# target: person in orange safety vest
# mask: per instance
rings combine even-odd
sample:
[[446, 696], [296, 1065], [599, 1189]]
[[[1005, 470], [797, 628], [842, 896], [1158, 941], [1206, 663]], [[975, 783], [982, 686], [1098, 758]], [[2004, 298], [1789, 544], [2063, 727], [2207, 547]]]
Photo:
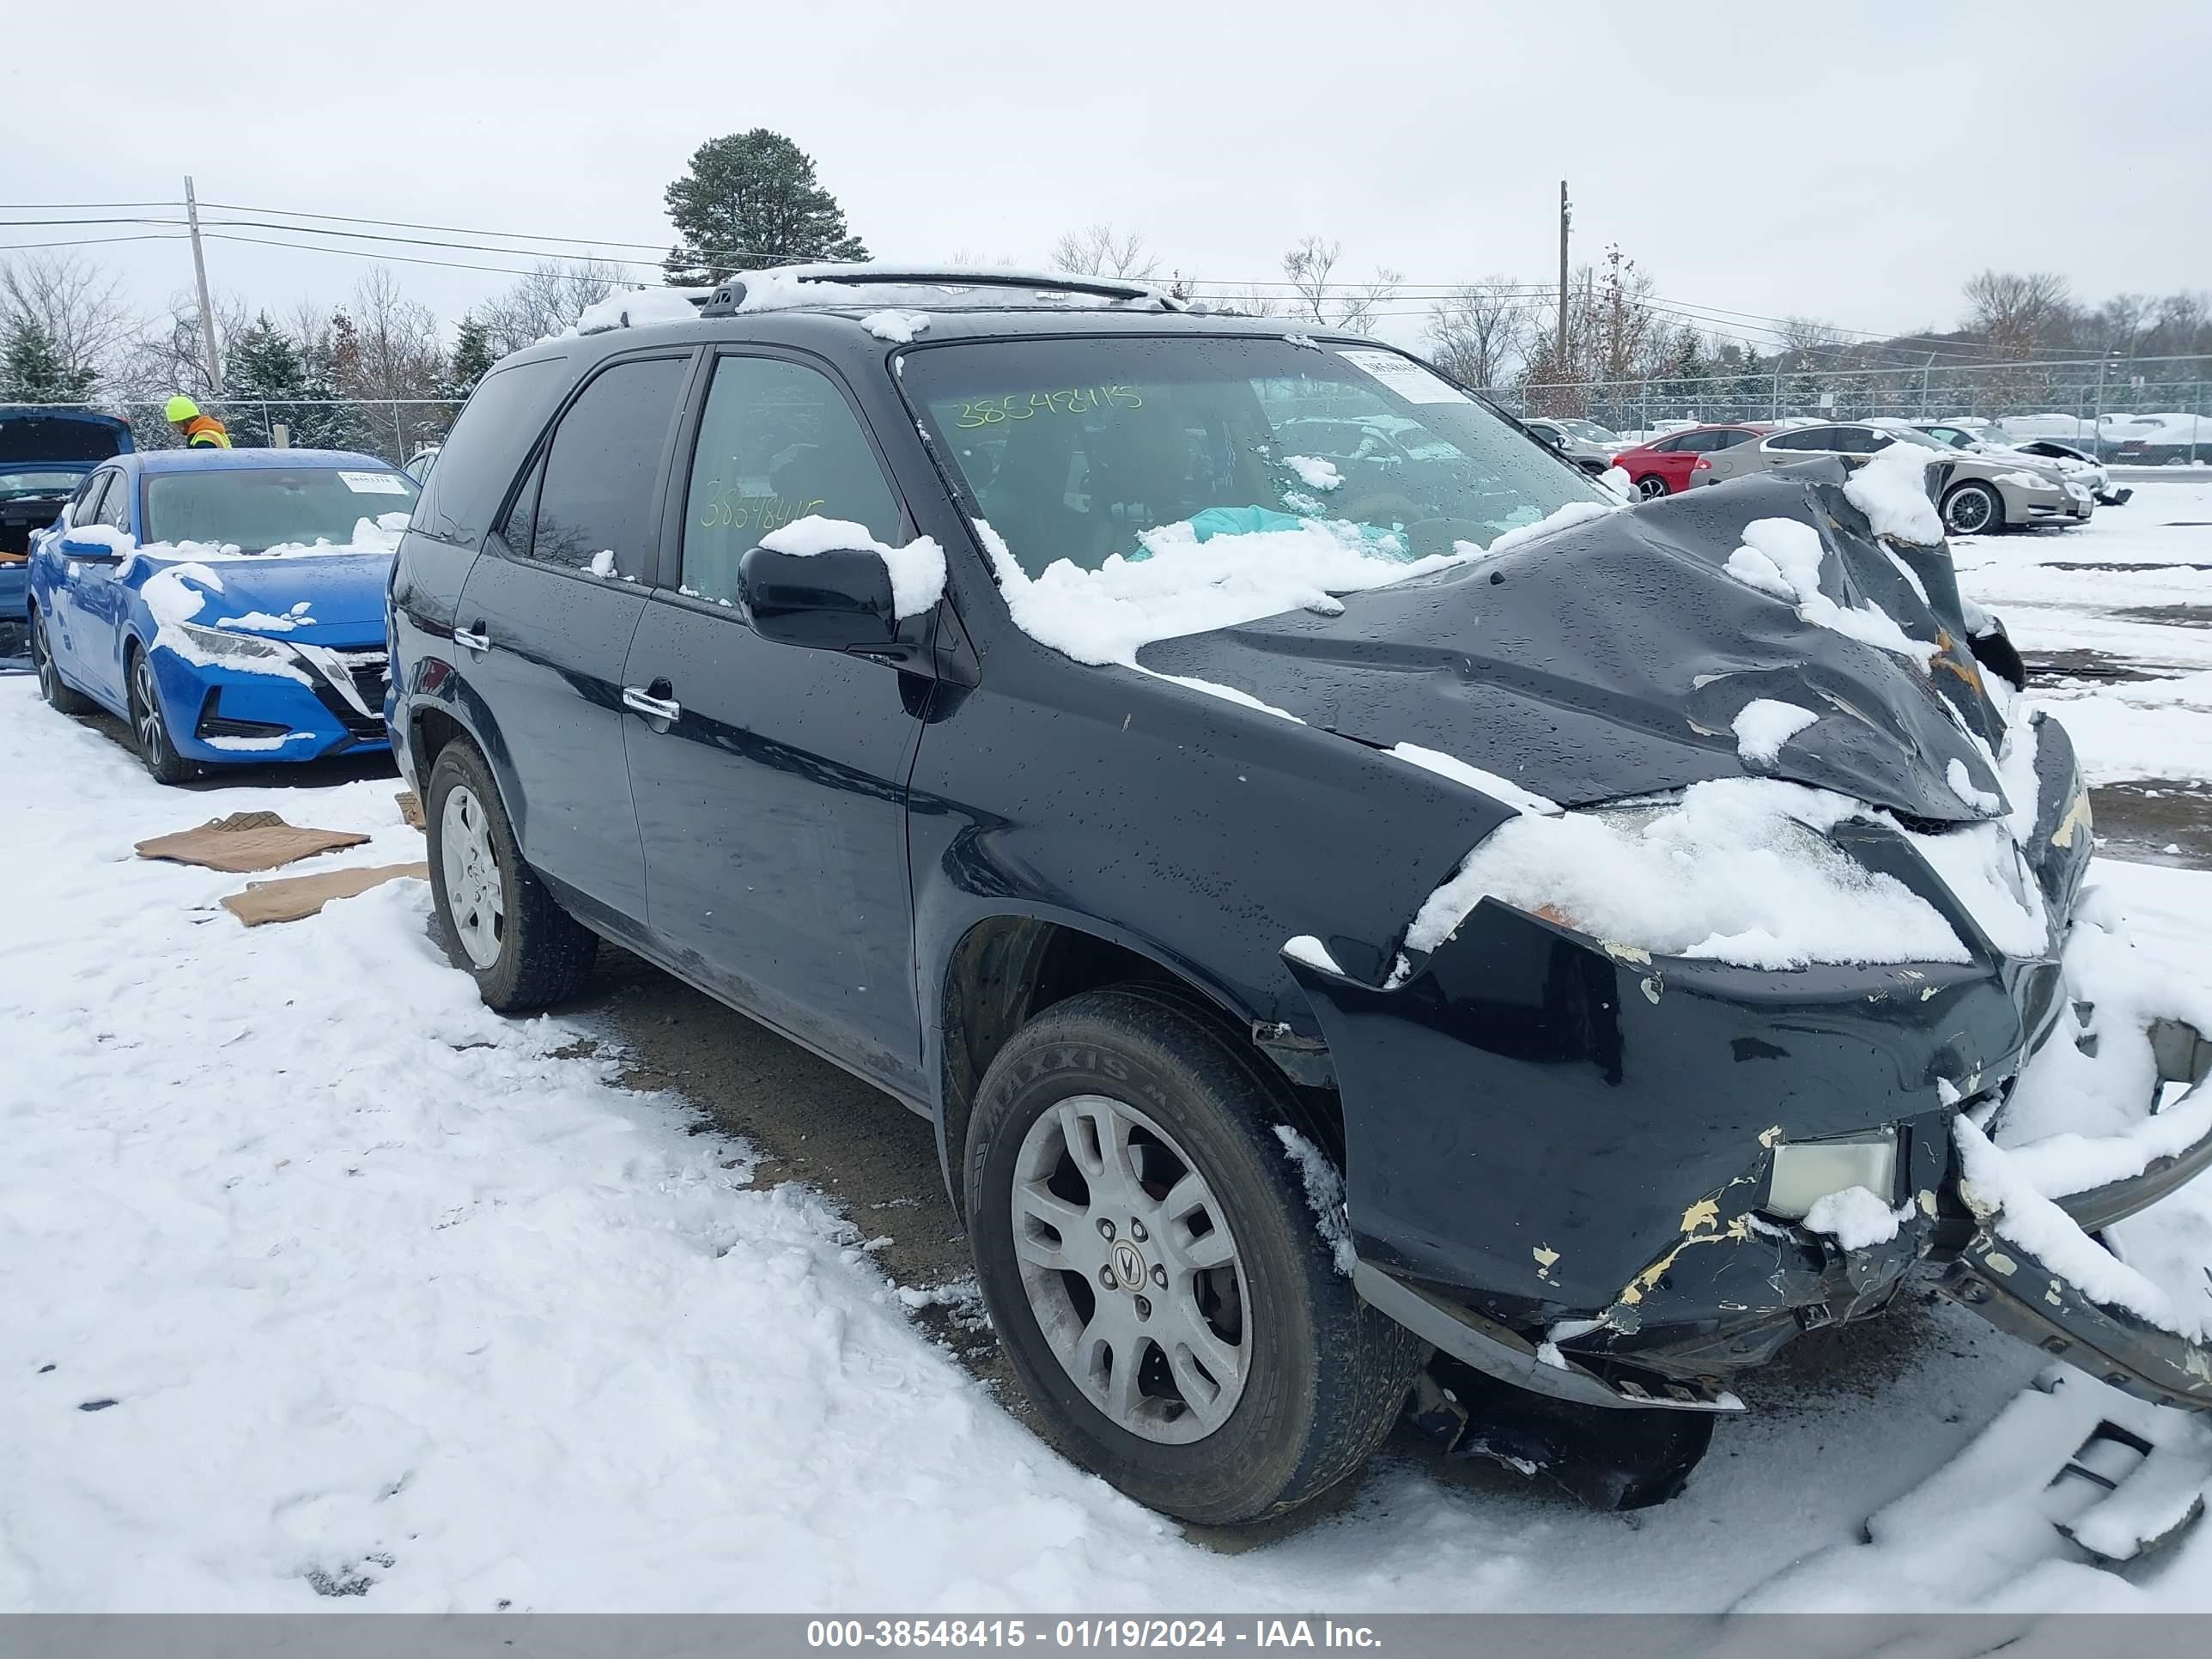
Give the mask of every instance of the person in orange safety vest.
[[170, 398], [165, 410], [166, 417], [188, 447], [212, 447], [228, 448], [232, 447], [226, 428], [220, 421], [202, 413], [192, 399], [180, 395]]

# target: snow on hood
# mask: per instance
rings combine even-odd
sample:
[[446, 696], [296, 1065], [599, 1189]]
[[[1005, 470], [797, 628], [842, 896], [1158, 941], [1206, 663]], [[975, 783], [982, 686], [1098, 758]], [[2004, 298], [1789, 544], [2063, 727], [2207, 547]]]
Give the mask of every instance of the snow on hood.
[[[141, 591], [158, 625], [181, 622], [312, 643], [328, 635], [354, 635], [383, 619], [386, 583], [406, 514], [360, 520], [348, 544], [283, 544], [250, 556], [232, 546], [162, 543], [139, 544], [120, 537], [119, 546], [130, 555], [117, 570], [122, 578], [148, 569]], [[204, 592], [221, 595], [219, 604], [189, 604]]]
[[[1839, 823], [1864, 813], [1861, 805], [1835, 793], [1764, 779], [1715, 780], [1692, 786], [1678, 800], [1608, 811], [1516, 816], [1483, 840], [1416, 915], [1403, 939], [1407, 951], [1435, 951], [1486, 896], [1587, 934], [1651, 954], [1707, 958], [1775, 970], [1816, 963], [1969, 962], [1969, 950], [1937, 911], [1894, 878], [1866, 869], [1823, 837]], [[1408, 971], [1401, 957], [1394, 981]]]
[[[1303, 611], [1286, 592], [1276, 613], [1203, 631], [1129, 629], [1116, 638], [1145, 670], [1228, 685], [1311, 724], [1382, 750], [1409, 743], [1451, 756], [1571, 808], [1685, 788], [1708, 779], [1772, 776], [1941, 825], [1990, 816], [1952, 786], [1954, 762], [1977, 797], [2003, 794], [1993, 761], [2004, 726], [1968, 651], [1947, 553], [1879, 543], [1841, 488], [1799, 477], [1761, 476], [1561, 525], [1532, 541], [1504, 537], [1481, 556], [1422, 561]], [[1796, 571], [1831, 611], [1887, 624], [1916, 655], [1855, 639], [1796, 595], [1764, 591], [1729, 571], [1753, 525], [1782, 520], [1818, 541], [1818, 564]], [[1735, 723], [1748, 704], [1766, 699], [1816, 713], [1768, 762], [1741, 754]], [[1027, 597], [1061, 599], [1049, 570]], [[1336, 578], [1322, 568], [1312, 586], [1325, 591]]]

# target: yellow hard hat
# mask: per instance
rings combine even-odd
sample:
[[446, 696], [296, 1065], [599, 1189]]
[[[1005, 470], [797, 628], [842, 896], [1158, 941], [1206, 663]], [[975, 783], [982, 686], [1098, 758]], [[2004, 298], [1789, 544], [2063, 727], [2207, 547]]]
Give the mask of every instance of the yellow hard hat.
[[166, 404], [165, 417], [171, 423], [180, 423], [197, 418], [200, 413], [198, 407], [191, 398], [179, 395], [172, 397]]

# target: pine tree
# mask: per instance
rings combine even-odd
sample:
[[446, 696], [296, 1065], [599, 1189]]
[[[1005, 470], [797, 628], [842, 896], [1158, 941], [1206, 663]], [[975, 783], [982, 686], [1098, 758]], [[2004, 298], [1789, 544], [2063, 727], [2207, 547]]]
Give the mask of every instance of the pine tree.
[[266, 446], [273, 441], [272, 426], [281, 423], [289, 427], [291, 444], [300, 447], [349, 447], [352, 442], [351, 422], [345, 410], [331, 406], [331, 387], [310, 369], [301, 345], [263, 313], [252, 326], [234, 335], [226, 364], [225, 410], [234, 442], [245, 446]]
[[458, 325], [456, 341], [440, 395], [458, 404], [465, 401], [496, 360], [489, 342], [488, 325], [472, 314], [464, 314]]
[[708, 141], [693, 154], [687, 173], [666, 187], [665, 209], [682, 239], [663, 264], [671, 285], [704, 285], [720, 282], [736, 271], [800, 262], [863, 260], [870, 257], [861, 241], [849, 233], [836, 199], [817, 182], [813, 161], [788, 138], [763, 127]]
[[70, 404], [87, 401], [98, 380], [96, 371], [65, 362], [45, 329], [28, 318], [20, 320], [7, 334], [3, 354], [0, 354], [0, 396], [10, 401], [37, 404]]

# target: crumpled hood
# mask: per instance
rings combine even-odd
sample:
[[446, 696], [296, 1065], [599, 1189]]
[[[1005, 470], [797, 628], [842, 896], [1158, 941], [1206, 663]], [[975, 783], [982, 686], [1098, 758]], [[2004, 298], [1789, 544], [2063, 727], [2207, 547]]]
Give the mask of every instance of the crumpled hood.
[[[1299, 611], [1146, 646], [1138, 659], [1146, 669], [1223, 684], [1346, 737], [1384, 748], [1405, 742], [1442, 751], [1573, 807], [1681, 787], [1702, 780], [1752, 775], [1784, 778], [1938, 823], [1986, 817], [1951, 787], [1952, 763], [1961, 764], [1973, 792], [2001, 801], [2002, 787], [1962, 720], [1994, 749], [2002, 744], [2002, 720], [1981, 690], [1946, 549], [1887, 550], [1840, 489], [1841, 467], [1828, 460], [1679, 495], [1577, 524], [1492, 558], [1346, 599], [1340, 617]], [[1747, 522], [1784, 517], [1813, 524], [1824, 543], [1821, 589], [1844, 606], [1877, 605], [1936, 653], [1932, 669], [1801, 619], [1796, 606], [1725, 573]], [[1764, 767], [1742, 759], [1730, 721], [1757, 698], [1794, 703], [1818, 715]]]
[[386, 590], [393, 555], [380, 551], [273, 556], [252, 556], [209, 559], [205, 556], [179, 560], [148, 559], [157, 568], [185, 562], [213, 573], [222, 584], [221, 591], [210, 592], [193, 620], [197, 624], [306, 643], [359, 643], [366, 629], [382, 629]]

